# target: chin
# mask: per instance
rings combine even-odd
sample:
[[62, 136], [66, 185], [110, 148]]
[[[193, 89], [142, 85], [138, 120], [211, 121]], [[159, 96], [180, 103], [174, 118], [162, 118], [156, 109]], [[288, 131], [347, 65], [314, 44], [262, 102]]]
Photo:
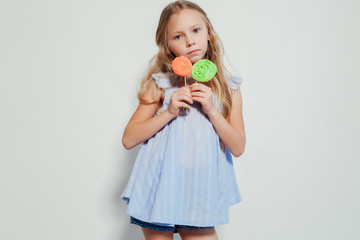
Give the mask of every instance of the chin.
[[195, 56], [197, 57], [190, 58], [190, 60], [193, 64], [202, 59], [202, 58]]

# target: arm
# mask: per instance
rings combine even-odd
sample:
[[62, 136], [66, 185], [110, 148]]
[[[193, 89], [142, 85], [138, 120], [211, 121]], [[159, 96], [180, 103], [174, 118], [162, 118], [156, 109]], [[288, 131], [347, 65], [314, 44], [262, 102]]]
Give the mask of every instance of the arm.
[[154, 93], [148, 92], [148, 96], [144, 96], [153, 100], [151, 104], [139, 104], [136, 110], [132, 116], [124, 131], [122, 141], [123, 145], [126, 149], [130, 149], [145, 141], [150, 138], [154, 135], [161, 129], [171, 120], [178, 115], [181, 107], [190, 108], [190, 106], [183, 101], [187, 101], [192, 103], [189, 87], [183, 87], [177, 90], [172, 94], [169, 107], [166, 110], [155, 116], [154, 115], [157, 109], [157, 104], [160, 100], [162, 94], [161, 90], [155, 88], [155, 83], [150, 83], [153, 85], [151, 87]]
[[242, 113], [242, 99], [240, 89], [233, 93], [232, 98], [232, 107], [229, 118], [226, 120], [214, 105], [212, 101], [212, 89], [202, 84], [196, 83], [191, 86], [193, 100], [199, 101], [202, 105], [202, 108], [205, 114], [207, 114], [214, 127], [215, 130], [227, 149], [236, 157], [239, 157], [244, 152], [246, 140], [243, 118]]

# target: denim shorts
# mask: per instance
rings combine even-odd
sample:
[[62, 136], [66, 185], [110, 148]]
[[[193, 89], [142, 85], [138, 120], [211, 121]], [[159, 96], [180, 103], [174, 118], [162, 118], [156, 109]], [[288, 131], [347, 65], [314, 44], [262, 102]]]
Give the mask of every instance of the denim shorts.
[[205, 227], [201, 227], [184, 225], [165, 226], [161, 225], [154, 224], [142, 221], [131, 216], [130, 217], [130, 223], [135, 224], [142, 227], [149, 229], [163, 231], [173, 231], [174, 233], [178, 233], [177, 229], [201, 229], [214, 228], [214, 226]]

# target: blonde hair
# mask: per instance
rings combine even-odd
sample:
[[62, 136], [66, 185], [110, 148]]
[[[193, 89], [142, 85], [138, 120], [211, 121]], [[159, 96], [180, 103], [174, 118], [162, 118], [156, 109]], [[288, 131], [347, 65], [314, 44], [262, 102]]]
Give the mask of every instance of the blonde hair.
[[[138, 92], [138, 98], [141, 103], [145, 104], [154, 103], [152, 100], [146, 99], [147, 93], [155, 91], [150, 87], [155, 85], [151, 83], [152, 79], [151, 74], [159, 72], [173, 72], [171, 64], [173, 59], [175, 58], [174, 54], [169, 53], [168, 41], [167, 24], [169, 21], [171, 16], [179, 12], [184, 9], [191, 9], [199, 12], [207, 27], [209, 38], [207, 51], [204, 57], [205, 58], [213, 62], [217, 67], [217, 72], [214, 78], [210, 81], [206, 83], [213, 91], [216, 95], [221, 109], [222, 115], [226, 118], [229, 116], [232, 105], [231, 94], [229, 90], [225, 74], [227, 71], [223, 63], [224, 48], [222, 43], [206, 14], [198, 5], [189, 1], [180, 0], [169, 4], [163, 10], [160, 17], [156, 34], [156, 43], [159, 48], [158, 52], [150, 61], [150, 65], [147, 73], [142, 80], [140, 88]], [[157, 103], [159, 108], [162, 104], [162, 97]]]

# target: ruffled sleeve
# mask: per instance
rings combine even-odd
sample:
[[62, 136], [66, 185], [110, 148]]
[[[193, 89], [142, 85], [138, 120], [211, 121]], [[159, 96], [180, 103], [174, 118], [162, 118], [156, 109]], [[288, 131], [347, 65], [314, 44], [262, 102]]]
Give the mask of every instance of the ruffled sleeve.
[[241, 77], [237, 76], [234, 76], [231, 75], [227, 76], [227, 79], [229, 87], [231, 90], [235, 90], [238, 89], [242, 82], [243, 81]]
[[153, 79], [154, 79], [156, 83], [159, 88], [167, 88], [172, 86], [176, 81], [176, 76], [174, 76], [174, 73], [169, 73], [171, 72], [166, 73], [160, 72], [151, 75]]

